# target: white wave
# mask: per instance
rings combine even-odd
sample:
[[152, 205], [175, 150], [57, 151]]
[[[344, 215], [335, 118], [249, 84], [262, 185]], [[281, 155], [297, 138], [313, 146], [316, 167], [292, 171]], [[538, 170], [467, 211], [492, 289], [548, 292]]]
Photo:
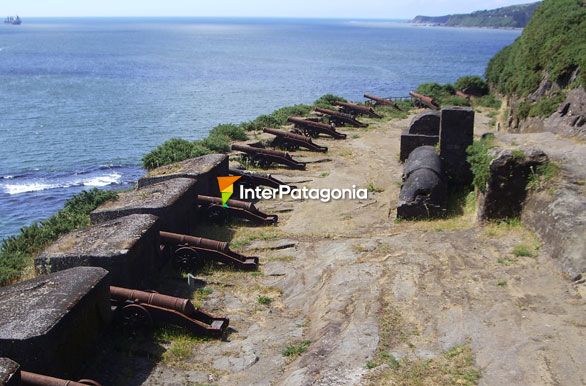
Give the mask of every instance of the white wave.
[[75, 186], [100, 187], [116, 184], [119, 184], [122, 177], [122, 175], [115, 173], [110, 173], [112, 174], [90, 177], [86, 179], [79, 180], [79, 179], [67, 181], [58, 184], [36, 181], [25, 182], [18, 184], [8, 184], [0, 185], [4, 192], [8, 194], [13, 195], [31, 192], [53, 189], [63, 188], [67, 188]]
[[17, 184], [5, 184], [3, 187], [5, 193], [12, 195], [24, 193], [29, 192], [40, 191], [49, 189], [58, 188], [59, 185], [50, 184], [35, 182], [31, 183]]
[[83, 181], [83, 186], [98, 187], [106, 186], [119, 183], [122, 176], [117, 173], [113, 173], [105, 176], [99, 176], [88, 179]]
[[0, 177], [0, 179], [12, 179], [15, 177], [11, 175], [8, 175]]

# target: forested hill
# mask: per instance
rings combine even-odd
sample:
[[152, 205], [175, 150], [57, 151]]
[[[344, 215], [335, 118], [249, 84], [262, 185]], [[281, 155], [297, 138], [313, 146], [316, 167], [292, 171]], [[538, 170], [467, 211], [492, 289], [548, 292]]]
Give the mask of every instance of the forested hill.
[[433, 17], [429, 16], [418, 16], [413, 19], [411, 23], [440, 26], [463, 27], [477, 27], [500, 28], [523, 28], [527, 25], [533, 14], [541, 2], [536, 3], [517, 5], [490, 10], [477, 11], [469, 14], [457, 14]]

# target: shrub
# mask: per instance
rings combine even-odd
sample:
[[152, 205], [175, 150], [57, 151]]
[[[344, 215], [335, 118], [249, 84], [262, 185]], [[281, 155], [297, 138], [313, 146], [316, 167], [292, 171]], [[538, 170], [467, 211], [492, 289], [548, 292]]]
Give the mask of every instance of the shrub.
[[204, 150], [200, 147], [195, 147], [193, 142], [186, 140], [177, 138], [173, 138], [165, 142], [144, 156], [142, 160], [144, 167], [149, 170], [154, 169], [160, 166], [184, 160], [199, 155]]
[[218, 134], [214, 133], [213, 135], [210, 135], [206, 138], [198, 142], [195, 142], [195, 144], [200, 144], [204, 147], [215, 153], [224, 153], [230, 151], [230, 145], [231, 139], [227, 136], [222, 134]]
[[209, 136], [218, 134], [219, 135], [223, 135], [229, 137], [231, 140], [244, 141], [248, 139], [248, 137], [245, 131], [241, 126], [233, 124], [221, 124], [211, 129]]
[[118, 193], [111, 191], [104, 191], [96, 189], [82, 192], [74, 196], [65, 203], [64, 208], [48, 219], [42, 222], [38, 222], [26, 227], [22, 228], [19, 234], [5, 239], [0, 247], [0, 285], [6, 285], [18, 279], [26, 265], [30, 264], [35, 255], [60, 236], [71, 231], [88, 226], [90, 222], [89, 213], [103, 203], [116, 198]]
[[470, 106], [470, 102], [468, 99], [457, 96], [453, 96], [452, 95], [444, 97], [441, 100], [441, 105], [444, 106]]
[[488, 94], [478, 98], [474, 98], [473, 100], [473, 104], [478, 106], [496, 109], [499, 109], [501, 106], [501, 101], [496, 97], [492, 94]]
[[543, 97], [530, 107], [528, 114], [529, 117], [548, 117], [556, 112], [562, 102], [564, 101], [565, 97], [562, 92], [561, 93], [548, 97]]
[[314, 106], [317, 107], [330, 109], [334, 106], [334, 102], [346, 102], [347, 100], [341, 97], [331, 94], [325, 94], [314, 102]]
[[454, 85], [455, 89], [463, 91], [467, 89], [470, 89], [478, 93], [478, 96], [482, 96], [488, 94], [488, 86], [485, 80], [478, 76], [465, 76], [458, 79]]
[[431, 97], [441, 103], [442, 99], [452, 95], [456, 92], [453, 86], [449, 84], [443, 85], [436, 83], [424, 83], [420, 85], [416, 90], [417, 92]]
[[475, 140], [473, 144], [467, 148], [467, 153], [468, 155], [467, 159], [471, 167], [473, 175], [473, 185], [482, 192], [485, 192], [488, 181], [490, 170], [490, 164], [494, 158], [489, 154], [489, 150], [493, 147], [493, 138], [487, 138], [485, 139]]
[[505, 48], [492, 58], [486, 70], [486, 78], [490, 84], [503, 94], [510, 95], [525, 96], [537, 89], [544, 75], [547, 74], [550, 80], [565, 83], [569, 74], [577, 68], [581, 68], [578, 84], [586, 86], [586, 40], [584, 31], [586, 31], [586, 6], [582, 0], [544, 0], [519, 38], [511, 45]]

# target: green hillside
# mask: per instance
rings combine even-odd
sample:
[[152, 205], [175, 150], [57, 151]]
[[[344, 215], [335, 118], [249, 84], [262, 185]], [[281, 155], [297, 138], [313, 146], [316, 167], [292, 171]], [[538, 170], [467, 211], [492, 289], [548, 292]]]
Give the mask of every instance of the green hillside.
[[413, 23], [424, 24], [429, 24], [442, 26], [463, 27], [480, 27], [503, 28], [521, 28], [525, 27], [540, 4], [536, 3], [517, 5], [490, 10], [477, 11], [469, 14], [459, 14], [434, 17], [426, 16], [418, 16], [412, 20]]
[[[558, 83], [562, 88], [582, 86], [586, 85], [586, 21], [586, 2], [582, 0], [544, 0], [519, 38], [511, 45], [500, 51], [490, 62], [487, 68], [486, 77], [491, 86], [504, 95], [523, 97], [533, 92], [538, 88], [541, 81], [545, 78]], [[572, 85], [568, 85], [570, 75], [578, 68], [581, 69], [578, 79]]]

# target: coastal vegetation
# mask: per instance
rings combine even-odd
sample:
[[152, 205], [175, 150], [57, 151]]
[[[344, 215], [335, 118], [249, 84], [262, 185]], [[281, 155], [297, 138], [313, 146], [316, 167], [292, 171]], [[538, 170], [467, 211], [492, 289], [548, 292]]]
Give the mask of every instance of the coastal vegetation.
[[64, 208], [48, 219], [22, 228], [19, 234], [5, 239], [0, 246], [0, 286], [6, 285], [19, 279], [27, 266], [31, 266], [35, 255], [62, 235], [77, 229], [90, 225], [89, 213], [103, 203], [116, 198], [117, 192], [93, 189], [88, 191], [84, 191], [74, 196], [65, 203]]
[[[544, 0], [542, 4], [537, 10], [521, 36], [511, 45], [504, 48], [491, 59], [486, 71], [486, 77], [491, 87], [504, 95], [522, 97], [530, 106], [524, 108], [523, 112], [530, 116], [529, 112], [534, 102], [526, 98], [531, 93], [538, 89], [543, 79], [547, 79], [558, 84], [563, 88], [567, 87], [572, 88], [586, 85], [586, 72], [576, 70], [586, 68], [586, 4], [581, 0]], [[554, 101], [550, 101], [533, 110], [533, 117], [550, 112]], [[576, 79], [571, 82], [572, 74], [577, 74]]]
[[[462, 76], [453, 84], [425, 83], [418, 85], [417, 92], [431, 97], [440, 105], [485, 107], [495, 109], [500, 108], [501, 104], [500, 99], [493, 94], [490, 94], [488, 84], [484, 79], [478, 76]], [[460, 91], [473, 90], [476, 96], [469, 99], [455, 95], [457, 90]]]
[[315, 101], [312, 105], [302, 104], [280, 108], [269, 114], [262, 115], [253, 120], [237, 124], [221, 124], [213, 128], [205, 139], [193, 141], [177, 138], [172, 138], [145, 155], [142, 160], [144, 166], [148, 171], [161, 166], [191, 158], [213, 153], [225, 153], [229, 151], [231, 141], [243, 141], [248, 139], [247, 132], [258, 131], [266, 127], [278, 127], [287, 123], [288, 116], [307, 116], [315, 107], [328, 108], [333, 108], [336, 101], [346, 101], [344, 98], [327, 93]]
[[417, 16], [411, 22], [418, 24], [428, 24], [441, 26], [462, 27], [476, 27], [499, 28], [521, 28], [525, 27], [540, 4], [541, 3], [537, 2], [536, 3], [516, 5], [489, 10], [484, 10], [478, 11], [468, 14], [455, 14], [435, 17], [425, 16]]
[[481, 192], [485, 192], [490, 172], [490, 164], [493, 159], [488, 151], [493, 147], [493, 140], [490, 136], [486, 138], [482, 138], [474, 141], [472, 145], [468, 147], [467, 152], [468, 156], [467, 159], [469, 164], [470, 164], [473, 175], [473, 186]]

